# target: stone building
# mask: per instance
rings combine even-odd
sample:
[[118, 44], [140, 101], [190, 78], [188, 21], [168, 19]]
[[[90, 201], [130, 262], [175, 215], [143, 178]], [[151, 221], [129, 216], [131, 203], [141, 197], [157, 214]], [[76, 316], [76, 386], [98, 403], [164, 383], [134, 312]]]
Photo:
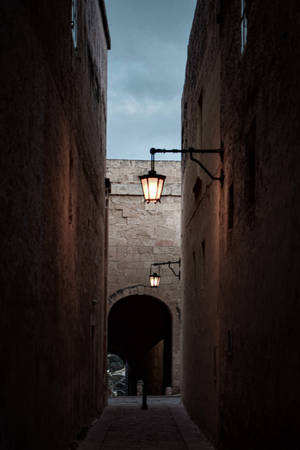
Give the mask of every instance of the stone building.
[[0, 232], [1, 236], [0, 393], [0, 448], [4, 450], [66, 449], [77, 433], [104, 405], [104, 380], [106, 345], [104, 332], [106, 315], [105, 270], [105, 188], [107, 53], [110, 43], [104, 1], [55, 0], [50, 2], [42, 0], [2, 0], [0, 8], [1, 81], [0, 86], [1, 110], [1, 211]]
[[[149, 282], [150, 264], [171, 261], [178, 261], [181, 255], [180, 244], [181, 182], [180, 161], [156, 161], [157, 172], [167, 174], [164, 195], [159, 204], [148, 204], [144, 202], [139, 176], [149, 171], [150, 161], [126, 160], [107, 160], [107, 175], [111, 183], [111, 192], [109, 200], [109, 245], [108, 268], [108, 350], [121, 356], [129, 364], [129, 394], [136, 393], [136, 381], [143, 377], [146, 370], [148, 381], [148, 392], [154, 394], [164, 393], [167, 387], [172, 387], [174, 394], [180, 391], [180, 341], [181, 307], [181, 282], [166, 265], [162, 265], [160, 270], [161, 280], [159, 288], [151, 288]], [[172, 264], [172, 268], [177, 275], [179, 271], [179, 264]], [[153, 267], [157, 272], [160, 267]]]
[[183, 161], [183, 202], [182, 235], [184, 299], [183, 318], [183, 400], [190, 414], [219, 448], [231, 450], [267, 448], [285, 449], [291, 446], [299, 447], [299, 340], [299, 302], [300, 198], [299, 181], [300, 159], [299, 131], [300, 103], [300, 51], [299, 36], [300, 8], [298, 2], [246, 0], [214, 1], [198, 0], [189, 43], [186, 77], [182, 101], [182, 148], [218, 148], [224, 143], [224, 158], [214, 155], [195, 155], [216, 177], [224, 170], [224, 183], [213, 181], [196, 164], [185, 157]]

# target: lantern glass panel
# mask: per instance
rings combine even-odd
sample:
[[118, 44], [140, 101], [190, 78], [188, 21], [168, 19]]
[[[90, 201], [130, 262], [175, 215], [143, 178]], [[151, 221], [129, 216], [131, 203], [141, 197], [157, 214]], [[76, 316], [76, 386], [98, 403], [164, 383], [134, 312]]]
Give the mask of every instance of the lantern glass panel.
[[162, 193], [164, 183], [164, 179], [160, 178], [158, 183], [157, 192], [157, 196], [158, 200], [160, 200]]
[[150, 283], [151, 287], [158, 287], [160, 283], [160, 276], [158, 274], [154, 273], [155, 274], [150, 275], [149, 280], [150, 278]]
[[159, 201], [162, 193], [164, 182], [166, 177], [163, 175], [159, 175], [154, 171], [149, 171], [148, 175], [146, 175], [140, 176], [141, 183], [145, 200], [148, 203], [153, 202], [155, 203]]
[[146, 201], [149, 201], [149, 195], [148, 182], [148, 178], [141, 178], [141, 182], [143, 191], [144, 197]]
[[159, 178], [157, 177], [149, 177], [148, 180], [149, 196], [149, 200], [152, 201], [156, 202], [158, 199], [158, 192]]

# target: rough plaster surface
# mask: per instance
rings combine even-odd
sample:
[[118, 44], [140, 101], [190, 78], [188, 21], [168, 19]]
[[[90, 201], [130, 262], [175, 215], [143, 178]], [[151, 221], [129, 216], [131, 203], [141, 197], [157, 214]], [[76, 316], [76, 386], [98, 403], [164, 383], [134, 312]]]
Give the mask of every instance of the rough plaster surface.
[[10, 0], [1, 2], [1, 82], [0, 86], [2, 146], [1, 171], [1, 238], [0, 391], [0, 446], [2, 450], [65, 449], [88, 419], [103, 407], [104, 387], [103, 382], [105, 342], [104, 337], [105, 312], [104, 271], [105, 266], [104, 197], [106, 123], [106, 66], [107, 44], [98, 1], [94, 0], [85, 5], [78, 1], [78, 49], [73, 48], [70, 23], [71, 1], [35, 1], [25, 2]]
[[[248, 38], [245, 53], [240, 55], [240, 1], [208, 2], [198, 0], [190, 39], [185, 85], [182, 103], [183, 145], [213, 148], [223, 140], [225, 148], [223, 167], [225, 175], [224, 186], [210, 180], [194, 165], [186, 160], [183, 165], [183, 279], [185, 286], [183, 320], [183, 399], [188, 411], [211, 439], [222, 449], [285, 448], [299, 445], [299, 368], [299, 254], [299, 171], [300, 167], [299, 126], [299, 48], [297, 23], [300, 19], [299, 6], [294, 2], [272, 2], [272, 9], [268, 3], [254, 0], [248, 3]], [[222, 164], [218, 156], [201, 160], [218, 173]], [[205, 256], [202, 244], [205, 239]]]
[[[109, 245], [108, 268], [108, 304], [109, 308], [122, 298], [132, 295], [150, 295], [156, 297], [165, 303], [170, 308], [173, 324], [172, 336], [173, 340], [173, 390], [178, 393], [180, 381], [180, 341], [181, 307], [181, 283], [166, 266], [161, 268], [161, 284], [159, 288], [154, 290], [149, 287], [149, 275], [151, 263], [178, 260], [181, 255], [180, 242], [181, 186], [181, 177], [180, 162], [168, 161], [157, 161], [155, 166], [158, 173], [167, 174], [165, 190], [160, 203], [156, 204], [145, 204], [138, 176], [148, 172], [151, 162], [134, 160], [107, 160], [107, 176], [111, 182], [111, 193], [109, 201]], [[174, 266], [174, 270], [178, 271], [178, 266]]]

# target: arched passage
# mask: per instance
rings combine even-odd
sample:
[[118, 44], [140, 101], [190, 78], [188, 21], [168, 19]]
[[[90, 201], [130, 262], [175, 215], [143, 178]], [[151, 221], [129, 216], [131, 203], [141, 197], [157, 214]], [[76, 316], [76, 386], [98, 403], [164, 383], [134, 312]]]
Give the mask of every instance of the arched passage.
[[146, 295], [131, 295], [120, 300], [112, 306], [108, 319], [108, 351], [120, 355], [128, 364], [128, 392], [133, 396], [136, 392], [136, 384], [137, 380], [147, 377], [148, 393], [154, 395], [159, 395], [163, 394], [167, 386], [171, 386], [172, 370], [172, 321], [170, 312], [167, 306], [162, 302], [154, 297]]

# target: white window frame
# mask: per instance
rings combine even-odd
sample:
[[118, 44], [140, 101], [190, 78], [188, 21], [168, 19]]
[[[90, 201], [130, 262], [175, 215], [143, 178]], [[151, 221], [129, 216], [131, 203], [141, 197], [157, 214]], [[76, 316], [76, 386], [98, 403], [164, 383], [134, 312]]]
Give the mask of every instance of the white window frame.
[[241, 54], [243, 54], [245, 50], [247, 41], [248, 26], [248, 22], [246, 14], [246, 0], [241, 0]]
[[72, 37], [74, 48], [77, 49], [77, 0], [71, 0], [72, 4], [71, 9], [71, 21]]

